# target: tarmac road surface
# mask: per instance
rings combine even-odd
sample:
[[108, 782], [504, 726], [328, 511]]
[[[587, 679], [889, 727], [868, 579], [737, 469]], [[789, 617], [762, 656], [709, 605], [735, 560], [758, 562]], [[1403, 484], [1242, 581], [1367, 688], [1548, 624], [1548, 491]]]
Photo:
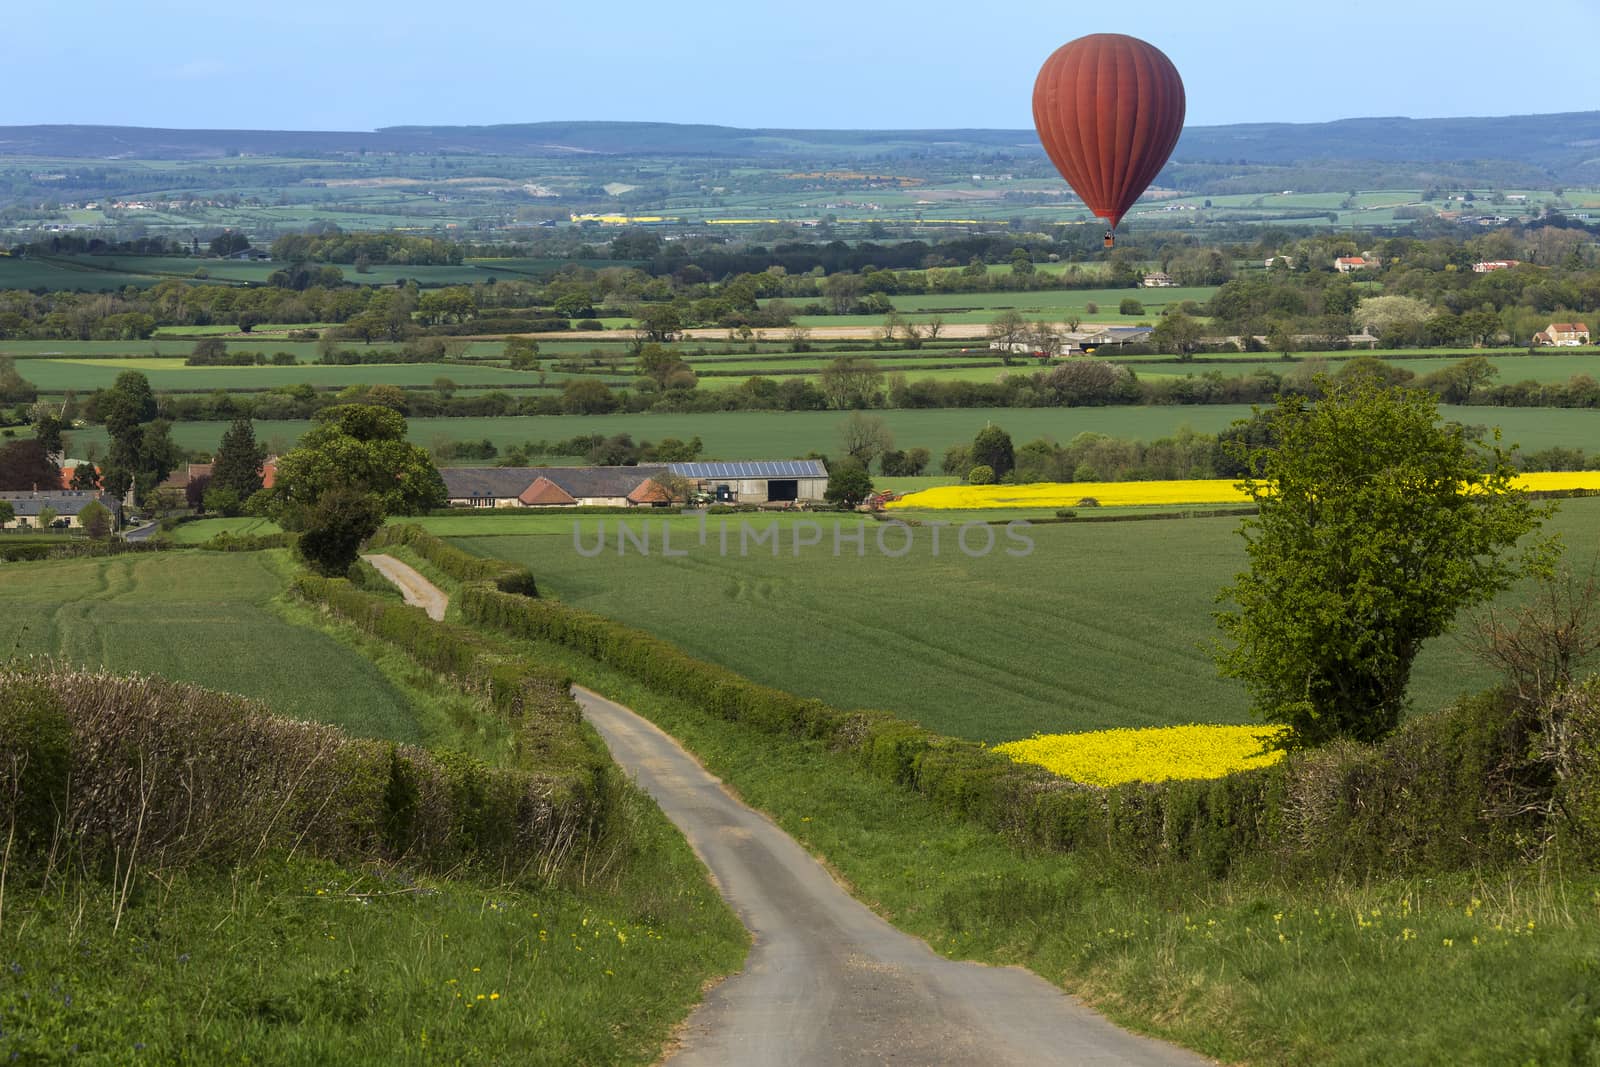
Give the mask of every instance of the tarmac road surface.
[[898, 931], [846, 893], [808, 853], [766, 817], [736, 800], [666, 733], [623, 707], [579, 686], [573, 693], [621, 766], [658, 802], [708, 866], [721, 892], [755, 936], [745, 969], [713, 989], [686, 1022], [664, 1062], [679, 1067], [777, 1067], [781, 1065], [1057, 1065], [1139, 1065], [1143, 1067], [1186, 1067], [1212, 1063], [1192, 1052], [1123, 1031], [1026, 969], [947, 960], [913, 937]]
[[393, 556], [381, 554], [370, 554], [360, 557], [373, 566], [386, 578], [400, 589], [405, 603], [423, 608], [430, 618], [436, 621], [443, 621], [448, 603], [446, 595], [413, 568]]
[[[573, 695], [607, 744], [615, 760], [653, 797], [706, 864], [722, 894], [754, 936], [744, 970], [713, 988], [686, 1021], [662, 1062], [678, 1067], [859, 1067], [867, 1065], [1022, 1067], [1053, 1065], [1200, 1067], [1213, 1062], [1186, 1050], [1124, 1031], [1026, 969], [947, 960], [884, 921], [842, 889], [815, 859], [766, 817], [738, 801], [670, 736], [632, 711], [576, 685]], [[401, 589], [406, 600], [441, 620], [448, 602], [444, 593], [411, 567], [388, 555], [363, 556]]]

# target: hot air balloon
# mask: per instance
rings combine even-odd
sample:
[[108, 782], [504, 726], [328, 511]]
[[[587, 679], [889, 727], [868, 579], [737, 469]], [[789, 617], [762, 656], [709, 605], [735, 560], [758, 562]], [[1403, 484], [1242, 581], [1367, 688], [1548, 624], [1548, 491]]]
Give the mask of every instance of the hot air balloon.
[[1045, 61], [1037, 78], [1033, 96], [1034, 117], [1040, 141], [1057, 169], [1095, 215], [1108, 220], [1105, 247], [1113, 246], [1115, 226], [1159, 173], [1179, 139], [1185, 114], [1185, 93], [1177, 69], [1161, 51], [1140, 39], [1118, 34], [1093, 34], [1062, 45]]

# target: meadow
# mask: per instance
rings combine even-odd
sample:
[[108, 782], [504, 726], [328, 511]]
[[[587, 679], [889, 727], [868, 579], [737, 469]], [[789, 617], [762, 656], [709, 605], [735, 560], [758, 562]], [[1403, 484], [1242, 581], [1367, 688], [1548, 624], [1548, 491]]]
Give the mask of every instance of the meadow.
[[[1212, 619], [1216, 595], [1246, 563], [1234, 518], [1034, 526], [1032, 554], [1019, 558], [1002, 529], [991, 552], [976, 559], [961, 550], [955, 529], [945, 529], [935, 557], [930, 526], [914, 528], [910, 552], [893, 559], [878, 550], [880, 531], [890, 552], [901, 549], [903, 536], [867, 520], [865, 557], [848, 541], [833, 555], [834, 519], [846, 535], [855, 531], [858, 517], [822, 515], [822, 544], [795, 552], [794, 521], [730, 515], [729, 554], [721, 555], [716, 517], [703, 548], [691, 518], [630, 520], [635, 531], [647, 520], [654, 536], [651, 555], [617, 550], [617, 518], [609, 518], [605, 552], [589, 559], [601, 519], [587, 518], [576, 537], [572, 517], [528, 516], [426, 520], [473, 554], [505, 558], [530, 567], [546, 594], [650, 631], [699, 656], [781, 689], [848, 707], [886, 708], [940, 732], [995, 743], [1043, 733], [1198, 722], [1248, 722], [1244, 689], [1218, 677], [1208, 651], [1217, 634]], [[1427, 710], [1492, 683], [1493, 676], [1458, 639], [1446, 635], [1427, 646], [1412, 677], [1415, 707]], [[1600, 551], [1600, 500], [1572, 500], [1551, 521], [1580, 569]], [[778, 524], [780, 551], [739, 538], [744, 519], [753, 531]], [[659, 526], [672, 523], [675, 558], [663, 556]], [[966, 543], [976, 553], [987, 539], [975, 531]]]
[[428, 731], [410, 696], [355, 648], [313, 628], [288, 621], [275, 602], [284, 588], [287, 563], [282, 554], [197, 552], [148, 554], [0, 565], [0, 648], [6, 656], [48, 655], [67, 663], [155, 675], [261, 699], [284, 715], [334, 724], [358, 735], [416, 742]]
[[[290, 366], [186, 366], [181, 356], [139, 358], [70, 358], [29, 360], [23, 365], [25, 377], [45, 393], [60, 393], [68, 389], [84, 393], [111, 386], [119, 374], [134, 370], [145, 375], [154, 391], [181, 393], [208, 392], [218, 390], [264, 390], [308, 384], [321, 388], [385, 384], [427, 388], [439, 379], [447, 379], [459, 386], [483, 388], [497, 387], [527, 388], [538, 385], [538, 374], [508, 370], [504, 367], [433, 363], [362, 365], [299, 364]], [[557, 381], [567, 376], [556, 371], [546, 376]]]
[[[490, 440], [501, 450], [539, 440], [557, 441], [580, 435], [629, 433], [637, 441], [700, 437], [704, 445], [703, 459], [729, 460], [795, 458], [814, 451], [835, 455], [841, 449], [840, 428], [848, 412], [729, 412], [710, 414], [659, 413], [468, 418], [414, 418], [408, 421], [410, 440], [428, 447], [448, 441]], [[950, 445], [967, 443], [990, 423], [1004, 427], [1018, 445], [1042, 436], [1064, 442], [1085, 431], [1147, 441], [1173, 435], [1183, 428], [1212, 434], [1252, 414], [1248, 405], [1195, 405], [1082, 408], [890, 409], [872, 412], [884, 418], [898, 448], [926, 447], [934, 456], [933, 473], [939, 458]], [[1472, 426], [1501, 426], [1506, 441], [1532, 451], [1560, 445], [1600, 453], [1600, 411], [1584, 409], [1495, 408], [1441, 406], [1443, 416]], [[209, 452], [215, 449], [229, 424], [220, 421], [174, 423], [171, 436], [181, 447]], [[263, 420], [255, 423], [256, 437], [278, 452], [291, 447], [312, 424], [304, 420]], [[69, 454], [80, 457], [91, 443], [104, 452], [108, 441], [102, 426], [72, 430]]]

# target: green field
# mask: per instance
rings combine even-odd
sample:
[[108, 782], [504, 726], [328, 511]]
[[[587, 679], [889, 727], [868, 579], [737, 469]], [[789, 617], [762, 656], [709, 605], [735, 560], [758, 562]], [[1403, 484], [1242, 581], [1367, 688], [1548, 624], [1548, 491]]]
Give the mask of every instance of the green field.
[[[111, 386], [119, 374], [129, 371], [144, 373], [155, 391], [187, 393], [246, 389], [262, 390], [308, 383], [318, 387], [388, 384], [403, 386], [431, 386], [436, 379], [446, 378], [461, 386], [487, 387], [496, 386], [528, 387], [538, 384], [538, 374], [499, 367], [435, 363], [356, 365], [319, 365], [227, 367], [185, 366], [182, 357], [165, 356], [146, 358], [84, 358], [34, 359], [22, 364], [26, 378], [44, 392], [59, 392], [70, 389], [83, 393]], [[547, 373], [547, 379], [558, 380], [567, 377], [558, 371]]]
[[[1164, 307], [1190, 301], [1204, 305], [1216, 291], [1215, 287], [1171, 288], [1085, 289], [935, 294], [893, 294], [888, 296], [896, 311], [909, 321], [924, 322], [936, 316], [948, 324], [992, 322], [1001, 312], [1015, 311], [1031, 319], [1063, 321], [1070, 316], [1098, 324], [1131, 324], [1154, 321]], [[874, 326], [882, 322], [878, 317], [857, 315], [799, 315], [795, 321], [808, 326]], [[1145, 310], [1140, 314], [1123, 316], [1118, 308], [1125, 297], [1140, 301]], [[1090, 312], [1087, 305], [1095, 303], [1097, 310]]]
[[0, 565], [0, 648], [8, 655], [49, 655], [67, 662], [117, 671], [148, 673], [261, 699], [281, 714], [339, 725], [357, 734], [417, 742], [422, 735], [409, 698], [355, 650], [318, 631], [287, 622], [272, 605], [287, 584], [281, 554], [184, 552]]
[[[629, 519], [635, 532], [649, 522], [653, 554], [617, 553], [617, 518], [606, 520], [606, 551], [590, 559], [575, 550], [574, 520], [551, 517], [440, 520], [465, 550], [527, 564], [544, 590], [576, 606], [621, 619], [768, 684], [844, 706], [886, 708], [946, 733], [993, 743], [1046, 732], [1197, 722], [1247, 722], [1246, 696], [1241, 686], [1219, 679], [1206, 648], [1218, 636], [1211, 619], [1216, 593], [1246, 564], [1236, 518], [1035, 526], [1029, 532], [1036, 549], [1026, 558], [1012, 558], [1003, 532], [988, 555], [971, 559], [957, 548], [954, 529], [943, 531], [940, 554], [933, 556], [930, 527], [917, 528], [910, 553], [895, 559], [879, 554], [875, 538], [883, 528], [867, 521], [867, 555], [861, 559], [848, 541], [837, 558], [832, 553], [834, 520], [851, 532], [861, 519], [821, 514], [823, 544], [794, 555], [795, 528], [781, 521], [779, 557], [765, 544], [741, 549], [740, 525], [763, 531], [772, 519], [730, 515], [729, 555], [721, 556], [716, 518], [701, 548], [691, 519]], [[1433, 641], [1417, 663], [1412, 693], [1417, 707], [1432, 708], [1494, 679], [1454, 638]], [[1554, 521], [1579, 568], [1600, 552], [1600, 500], [1568, 501]], [[690, 554], [669, 559], [660, 554], [662, 522], [673, 523], [673, 548]], [[598, 519], [583, 520], [581, 543], [592, 550]], [[888, 533], [890, 550], [901, 548], [900, 534]], [[975, 531], [969, 543], [975, 553], [985, 542]], [[501, 522], [500, 530], [462, 525]]]
[[[630, 433], [636, 441], [702, 437], [705, 459], [727, 460], [795, 458], [813, 451], [835, 454], [840, 450], [839, 428], [848, 413], [828, 412], [730, 412], [711, 414], [644, 414], [536, 416], [493, 418], [414, 418], [409, 421], [410, 440], [429, 447], [445, 441], [491, 440], [501, 449], [538, 440], [558, 441], [577, 435]], [[1085, 431], [1148, 441], [1173, 434], [1182, 427], [1211, 434], [1251, 414], [1247, 405], [1146, 406], [1142, 407], [884, 410], [878, 413], [892, 430], [897, 448], [927, 447], [936, 460], [951, 444], [968, 443], [989, 422], [1005, 428], [1018, 445], [1043, 435], [1064, 442]], [[1441, 407], [1444, 418], [1503, 428], [1506, 439], [1532, 451], [1559, 445], [1600, 453], [1600, 411], [1584, 409]], [[181, 422], [173, 425], [172, 438], [183, 448], [214, 451], [228, 422]], [[278, 452], [290, 447], [311, 425], [305, 420], [257, 421], [256, 437]], [[70, 455], [81, 455], [91, 442], [104, 451], [108, 442], [102, 426], [72, 431]]]

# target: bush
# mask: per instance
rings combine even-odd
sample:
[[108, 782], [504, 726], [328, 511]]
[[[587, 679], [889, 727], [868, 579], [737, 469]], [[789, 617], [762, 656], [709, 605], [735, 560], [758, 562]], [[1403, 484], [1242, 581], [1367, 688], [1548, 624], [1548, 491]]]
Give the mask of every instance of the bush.
[[66, 824], [72, 729], [59, 699], [41, 680], [31, 678], [0, 686], [0, 799], [9, 815], [5, 833], [14, 832], [22, 847], [46, 846]]
[[[201, 860], [237, 863], [270, 848], [296, 849], [341, 862], [402, 859], [439, 872], [469, 865], [509, 880], [538, 879], [561, 867], [602, 821], [608, 795], [593, 789], [595, 768], [498, 768], [458, 755], [440, 757], [410, 746], [349, 737], [330, 727], [273, 717], [257, 702], [158, 679], [115, 676], [46, 663], [0, 670], [0, 755], [31, 754], [20, 779], [29, 826], [54, 828], [57, 811], [68, 842], [89, 862], [128, 861], [130, 845], [137, 839], [139, 863], [152, 868]], [[0, 787], [16, 790], [18, 762], [8, 757], [0, 765]]]
[[971, 468], [967, 474], [967, 483], [975, 485], [987, 485], [996, 483], [995, 472], [993, 468], [984, 464], [980, 464]]

